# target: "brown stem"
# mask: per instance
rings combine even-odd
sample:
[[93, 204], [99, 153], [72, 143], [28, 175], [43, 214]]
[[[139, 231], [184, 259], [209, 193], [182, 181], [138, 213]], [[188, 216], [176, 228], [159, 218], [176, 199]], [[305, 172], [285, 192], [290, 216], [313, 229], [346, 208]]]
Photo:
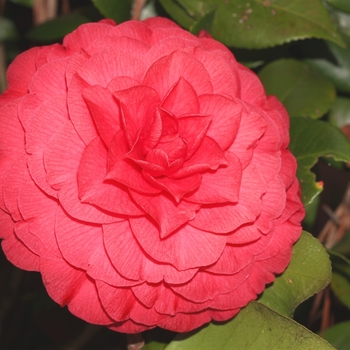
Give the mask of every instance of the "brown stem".
[[132, 19], [135, 20], [140, 20], [140, 15], [143, 7], [145, 3], [145, 0], [134, 0], [133, 6], [132, 9]]

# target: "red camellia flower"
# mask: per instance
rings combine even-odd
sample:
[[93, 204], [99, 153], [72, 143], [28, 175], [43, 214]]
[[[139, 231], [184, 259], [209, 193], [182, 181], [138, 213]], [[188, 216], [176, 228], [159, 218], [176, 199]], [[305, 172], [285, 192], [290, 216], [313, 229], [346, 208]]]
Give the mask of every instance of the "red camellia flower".
[[289, 120], [285, 110], [275, 97], [267, 97], [256, 75], [238, 63], [226, 47], [204, 34], [196, 37], [165, 18], [152, 18], [142, 22], [130, 21], [117, 25], [109, 20], [83, 25], [63, 39], [63, 43], [32, 49], [18, 56], [8, 69], [8, 89], [1, 97], [0, 139], [1, 229], [2, 247], [8, 259], [20, 268], [40, 272], [49, 295], [60, 305], [66, 305], [73, 314], [89, 322], [107, 326], [114, 330], [130, 333], [143, 331], [157, 326], [176, 331], [188, 331], [212, 320], [222, 321], [230, 318], [257, 296], [289, 264], [293, 243], [299, 238], [304, 211], [299, 196], [299, 185], [296, 179], [296, 162], [289, 150]]

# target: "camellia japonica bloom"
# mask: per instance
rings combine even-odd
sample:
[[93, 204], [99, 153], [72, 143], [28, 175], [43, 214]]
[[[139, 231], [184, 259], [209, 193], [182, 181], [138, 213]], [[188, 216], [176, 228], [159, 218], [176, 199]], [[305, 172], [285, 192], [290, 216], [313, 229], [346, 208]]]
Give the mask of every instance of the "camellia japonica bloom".
[[275, 97], [267, 96], [257, 76], [239, 63], [225, 46], [203, 34], [196, 37], [167, 19], [153, 18], [143, 21], [130, 21], [117, 25], [110, 20], [86, 24], [65, 37], [62, 44], [34, 48], [19, 55], [7, 70], [8, 88], [0, 97], [0, 185], [0, 220], [2, 247], [8, 259], [22, 269], [40, 272], [49, 295], [60, 305], [66, 305], [73, 314], [89, 322], [127, 333], [139, 332], [158, 326], [179, 332], [188, 331], [213, 320], [222, 321], [229, 319], [258, 295], [289, 263], [293, 245], [300, 235], [304, 210], [300, 200], [295, 159], [289, 151], [289, 120], [285, 109]]

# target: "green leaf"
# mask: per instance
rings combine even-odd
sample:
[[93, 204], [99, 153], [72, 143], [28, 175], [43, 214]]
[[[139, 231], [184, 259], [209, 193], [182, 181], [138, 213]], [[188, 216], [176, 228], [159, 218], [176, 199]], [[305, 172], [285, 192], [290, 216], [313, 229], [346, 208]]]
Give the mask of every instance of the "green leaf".
[[284, 105], [292, 117], [299, 116], [307, 116], [315, 119], [321, 117], [329, 110], [335, 99], [336, 95], [336, 91], [332, 83], [320, 75], [307, 64], [293, 59], [279, 59], [267, 65], [260, 71], [259, 76], [268, 94], [276, 95]]
[[318, 292], [329, 284], [331, 280], [331, 266], [328, 254], [322, 245], [311, 235], [304, 231], [298, 241], [294, 246], [292, 259], [288, 267], [283, 274], [276, 278], [273, 284], [265, 289], [259, 301], [272, 309], [288, 317], [292, 317], [295, 309], [302, 302]]
[[14, 24], [12, 21], [6, 18], [2, 17], [0, 17], [0, 42], [2, 42], [8, 40], [12, 40], [17, 38], [18, 34]]
[[131, 17], [131, 13], [132, 1], [130, 0], [117, 1], [105, 0], [92, 0], [92, 2], [97, 9], [99, 10], [102, 15], [106, 17], [114, 20], [118, 23], [120, 23], [130, 19]]
[[[342, 48], [329, 42], [327, 43], [328, 47], [332, 53], [338, 64], [338, 66], [324, 59], [313, 59], [305, 60], [308, 64], [312, 66], [320, 74], [332, 82], [337, 89], [341, 91], [350, 93], [350, 38], [347, 43], [349, 48]], [[350, 16], [348, 16], [349, 20], [349, 26], [350, 24]], [[350, 33], [350, 27], [349, 30]]]
[[28, 39], [41, 42], [51, 42], [56, 41], [60, 39], [77, 28], [79, 26], [85, 23], [98, 20], [101, 18], [100, 16], [93, 7], [89, 7], [74, 11], [67, 14], [46, 22], [32, 29], [27, 35]]
[[179, 24], [183, 27], [188, 29], [197, 21], [187, 13], [185, 9], [181, 6], [174, 0], [168, 1], [170, 0], [159, 0], [162, 6], [168, 14], [172, 16], [176, 21]]
[[167, 344], [158, 342], [157, 341], [153, 341], [144, 345], [143, 350], [164, 350], [167, 346]]
[[305, 349], [329, 350], [334, 348], [324, 340], [291, 319], [281, 315], [258, 302], [251, 302], [248, 306], [241, 310], [239, 314], [230, 321], [223, 324], [210, 324], [196, 333], [184, 334], [180, 335], [166, 347], [166, 350], [211, 350], [215, 349], [226, 350], [268, 350], [272, 349], [276, 350]]
[[347, 258], [336, 252], [330, 251], [331, 260], [332, 260], [333, 271], [333, 275], [331, 284], [331, 288], [334, 293], [343, 304], [349, 308], [350, 308], [350, 262]]
[[338, 350], [349, 350], [350, 338], [350, 331], [349, 333], [350, 325], [350, 321], [345, 322], [339, 323], [332, 327], [331, 327], [324, 331], [323, 338], [326, 340]]
[[326, 2], [333, 6], [333, 7], [338, 9], [342, 11], [350, 13], [350, 4], [349, 0], [326, 0]]
[[213, 37], [227, 45], [243, 48], [265, 48], [296, 40], [308, 38], [318, 38], [332, 41], [340, 45], [345, 46], [321, 0], [296, 1], [284, 0], [228, 0], [224, 1], [210, 0], [159, 0], [172, 17], [182, 25], [181, 20], [184, 11], [193, 22], [185, 27], [189, 29], [193, 23], [198, 21], [211, 11], [215, 11], [210, 33]]
[[350, 162], [350, 143], [342, 132], [337, 128], [328, 123], [317, 120], [313, 120], [308, 118], [296, 117], [291, 119], [291, 125], [290, 134], [291, 136], [290, 149], [296, 158], [298, 163], [298, 169], [297, 173], [302, 189], [302, 198], [305, 205], [311, 203], [316, 196], [322, 191], [322, 185], [319, 183], [315, 183], [315, 176], [310, 170], [317, 161], [319, 157], [324, 156], [331, 157], [339, 161]]
[[350, 98], [338, 97], [335, 101], [335, 102], [332, 106], [329, 115], [329, 120], [332, 124], [338, 127], [341, 127], [345, 125], [349, 125], [350, 123]]

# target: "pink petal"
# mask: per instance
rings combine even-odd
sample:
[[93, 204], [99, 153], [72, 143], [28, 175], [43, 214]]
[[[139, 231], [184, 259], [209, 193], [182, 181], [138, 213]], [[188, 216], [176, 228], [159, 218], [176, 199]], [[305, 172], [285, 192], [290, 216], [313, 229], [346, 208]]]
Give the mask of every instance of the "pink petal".
[[200, 115], [198, 116], [188, 116], [178, 119], [179, 131], [180, 136], [186, 141], [188, 149], [187, 152], [187, 159], [193, 156], [193, 155], [198, 149], [201, 145], [206, 134], [208, 128], [211, 121], [211, 117]]
[[228, 96], [226, 97], [233, 98], [239, 95], [240, 89], [240, 81], [239, 76], [237, 73], [237, 63], [233, 64], [229, 64], [220, 54], [220, 56], [216, 53], [207, 51], [202, 49], [201, 47], [197, 47], [194, 51], [194, 55], [205, 67], [210, 76], [210, 80], [213, 86], [213, 93], [217, 95]]
[[128, 333], [133, 334], [142, 332], [150, 329], [151, 328], [144, 325], [141, 325], [129, 319], [123, 322], [117, 322], [113, 323], [113, 325], [107, 327], [111, 330], [116, 331], [122, 333]]
[[75, 269], [64, 261], [63, 259], [52, 260], [46, 259], [41, 259], [40, 264], [40, 270], [42, 274], [43, 281], [49, 295], [53, 299], [62, 306], [68, 305], [70, 312], [88, 322], [96, 324], [107, 325], [113, 322], [107, 315], [103, 308], [99, 299], [95, 285], [93, 281], [89, 279], [83, 271]]
[[210, 77], [202, 64], [192, 56], [178, 51], [176, 51], [171, 54], [160, 59], [156, 62], [148, 69], [144, 79], [143, 84], [156, 90], [162, 100], [178, 81], [181, 76], [190, 83], [198, 95], [209, 93], [212, 93], [212, 87], [210, 83]]
[[217, 143], [212, 139], [208, 137], [204, 137], [202, 142], [197, 150], [183, 165], [182, 169], [171, 175], [171, 177], [176, 179], [194, 174], [197, 172], [201, 172], [207, 170], [217, 170], [221, 166], [227, 166], [228, 163], [223, 152]]
[[68, 58], [63, 58], [48, 63], [39, 68], [33, 77], [29, 86], [29, 92], [33, 94], [44, 96], [47, 98], [57, 95], [65, 94], [67, 92], [67, 88], [65, 76], [65, 70], [68, 62]]
[[253, 157], [251, 163], [258, 167], [260, 172], [262, 175], [266, 184], [269, 185], [269, 183], [273, 182], [280, 171], [281, 167], [281, 151], [260, 151], [259, 146], [254, 150]]
[[47, 181], [54, 189], [60, 189], [65, 184], [76, 178], [77, 171], [81, 157], [85, 147], [84, 144], [77, 134], [71, 122], [69, 120], [59, 128], [49, 141], [48, 146], [44, 153], [44, 161], [47, 172]]
[[190, 225], [199, 229], [221, 234], [230, 232], [242, 225], [254, 222], [261, 211], [262, 207], [262, 194], [266, 192], [265, 183], [258, 169], [254, 166], [248, 166], [243, 172], [241, 185], [238, 203], [234, 204], [213, 205], [203, 206], [196, 215], [195, 219], [190, 222]]
[[2, 197], [4, 209], [10, 213], [13, 219], [17, 221], [22, 219], [18, 206], [18, 192], [23, 180], [28, 177], [26, 160], [28, 156], [24, 154], [18, 156], [18, 158], [13, 159], [13, 163], [4, 176]]
[[112, 265], [105, 251], [103, 240], [102, 226], [91, 225], [77, 221], [70, 217], [59, 207], [56, 216], [56, 222], [55, 231], [58, 244], [61, 252], [66, 261], [75, 267], [86, 270], [87, 274], [94, 279], [98, 279], [106, 281], [111, 284], [123, 287], [134, 285], [138, 282], [127, 280], [122, 277], [115, 269]]
[[152, 32], [145, 22], [137, 21], [129, 21], [126, 23], [122, 23], [115, 27], [109, 34], [112, 37], [125, 37], [139, 40], [146, 43], [149, 43], [151, 39]]
[[178, 313], [175, 315], [166, 319], [158, 324], [158, 326], [163, 328], [177, 332], [187, 332], [188, 330], [192, 330], [208, 323], [211, 321], [211, 315], [206, 311], [195, 313]]
[[124, 221], [103, 226], [104, 238], [105, 247], [112, 263], [121, 275], [128, 279], [139, 281], [147, 281], [150, 283], [157, 283], [163, 280], [169, 283], [173, 283], [177, 284], [184, 283], [191, 279], [198, 269], [189, 269], [182, 271], [177, 270], [172, 266], [168, 264], [157, 263], [144, 252], [135, 238], [127, 221]]
[[55, 216], [58, 205], [57, 201], [48, 196], [37, 187], [29, 176], [29, 174], [25, 174], [25, 177], [22, 182], [18, 194], [18, 206], [23, 219], [29, 223], [29, 231], [38, 238], [46, 248], [48, 250], [53, 254], [60, 257], [59, 251], [54, 233]]
[[104, 180], [107, 170], [107, 151], [99, 138], [95, 138], [85, 149], [81, 158], [77, 174], [78, 187], [79, 191], [79, 197], [82, 202], [91, 204], [115, 214], [130, 215], [140, 215], [144, 213], [135, 205], [126, 188], [116, 183], [109, 183]]
[[122, 131], [120, 131], [113, 139], [109, 149], [108, 160], [108, 170], [105, 179], [108, 180], [113, 180], [118, 182], [128, 187], [139, 191], [145, 193], [158, 193], [161, 191], [153, 186], [152, 186], [145, 180], [141, 174], [141, 169], [130, 160], [125, 158], [126, 155], [129, 151]]
[[254, 222], [253, 224], [251, 224], [245, 225], [232, 232], [232, 233], [226, 236], [227, 238], [227, 242], [228, 244], [241, 245], [249, 243], [251, 243], [260, 239], [262, 234], [258, 228], [256, 226]]
[[58, 95], [50, 98], [43, 102], [34, 112], [31, 121], [26, 130], [26, 149], [28, 153], [34, 153], [45, 148], [53, 134], [64, 124], [69, 120], [65, 95]]
[[258, 144], [260, 139], [266, 130], [266, 124], [265, 120], [258, 110], [250, 106], [246, 106], [243, 110], [241, 116], [241, 122], [238, 131], [237, 135], [232, 144], [228, 149], [230, 151], [236, 154], [240, 160], [243, 169], [248, 165], [251, 160], [253, 152], [253, 148]]
[[182, 270], [210, 265], [218, 260], [225, 246], [226, 241], [225, 237], [198, 230], [188, 225], [183, 227], [173, 234], [164, 239], [160, 239], [158, 229], [146, 218], [134, 218], [130, 219], [131, 227], [134, 234], [137, 240], [141, 246], [149, 256], [159, 262], [167, 263], [171, 264], [178, 269]]
[[91, 85], [99, 85], [103, 87], [106, 87], [112, 79], [122, 76], [127, 76], [138, 81], [141, 81], [144, 75], [146, 68], [142, 60], [136, 57], [132, 53], [132, 44], [129, 51], [120, 51], [118, 46], [102, 49], [98, 52], [90, 57], [83, 66], [79, 69], [78, 73], [81, 78]]
[[121, 76], [123, 77], [117, 77], [111, 80], [107, 87], [109, 91], [113, 94], [113, 93], [121, 90], [125, 90], [139, 85], [139, 83], [133, 79], [129, 77]]
[[52, 197], [57, 198], [57, 191], [51, 187], [47, 181], [47, 175], [46, 170], [44, 164], [43, 153], [44, 152], [40, 151], [33, 154], [29, 157], [28, 158], [27, 164], [29, 173], [31, 177], [38, 187], [42, 190], [48, 195]]
[[97, 283], [100, 298], [105, 309], [114, 320], [119, 321], [130, 319], [140, 324], [152, 327], [156, 326], [158, 322], [166, 318], [168, 316], [159, 314], [152, 308], [147, 308], [138, 301], [130, 289], [115, 288], [105, 283], [97, 281]]
[[81, 202], [78, 196], [78, 186], [75, 179], [74, 181], [72, 178], [72, 182], [67, 183], [60, 189], [58, 198], [60, 203], [65, 211], [71, 216], [76, 219], [84, 221], [88, 223], [94, 223], [101, 224], [106, 223], [117, 222], [121, 220], [121, 216], [99, 209], [92, 205], [85, 203]]
[[147, 173], [148, 172], [143, 171], [142, 173], [144, 178], [148, 180], [149, 183], [154, 184], [155, 188], [159, 188], [164, 190], [172, 195], [178, 203], [186, 193], [194, 191], [200, 184], [201, 180], [201, 174], [195, 174], [184, 177], [178, 179], [174, 179], [166, 177], [162, 177], [156, 178]]
[[243, 106], [238, 100], [230, 100], [222, 96], [216, 95], [205, 95], [199, 97], [200, 107], [200, 112], [211, 117], [212, 120], [207, 132], [207, 136], [213, 138], [220, 146], [224, 150], [228, 148], [232, 143], [240, 129], [245, 121], [245, 120], [242, 121], [242, 125], [240, 126], [241, 117]]
[[237, 65], [238, 69], [237, 71], [239, 75], [239, 80], [242, 82], [241, 87], [241, 99], [253, 105], [259, 106], [263, 107], [266, 103], [266, 94], [263, 86], [261, 82], [255, 73], [250, 70], [242, 65]]
[[46, 97], [31, 94], [27, 94], [20, 99], [18, 106], [18, 116], [25, 130], [26, 130], [28, 126], [29, 126], [34, 115], [35, 110], [46, 100]]
[[119, 107], [108, 90], [97, 85], [92, 87], [84, 89], [83, 93], [83, 97], [89, 109], [99, 133], [106, 146], [108, 147], [116, 133], [121, 129], [120, 120]]
[[185, 299], [180, 295], [174, 292], [170, 287], [163, 283], [155, 284], [144, 283], [141, 285], [132, 287], [132, 290], [137, 299], [144, 305], [149, 308], [154, 307], [155, 310], [161, 314], [173, 316], [179, 313], [185, 312], [190, 313], [196, 313], [210, 307], [212, 301], [210, 300], [203, 303], [194, 303], [193, 301]]
[[122, 114], [123, 126], [122, 126], [130, 148], [134, 145], [137, 139], [137, 136], [142, 129], [146, 127], [149, 122], [153, 122], [156, 109], [160, 104], [159, 96], [154, 90], [144, 86], [139, 86], [117, 92], [114, 95], [119, 102]]
[[242, 172], [240, 161], [232, 152], [226, 152], [225, 157], [229, 164], [225, 167], [220, 167], [214, 172], [203, 172], [201, 183], [198, 189], [193, 194], [185, 195], [184, 200], [195, 203], [207, 204], [214, 203], [222, 203], [229, 202], [234, 203], [238, 201], [241, 182]]
[[281, 150], [281, 160], [282, 162], [281, 167], [280, 174], [279, 174], [285, 186], [285, 188], [288, 188], [292, 183], [295, 179], [295, 176], [297, 167], [297, 163], [295, 158], [289, 150]]
[[41, 49], [42, 48], [36, 47], [22, 53], [15, 58], [9, 66], [7, 70], [6, 76], [8, 84], [8, 90], [14, 90], [18, 91], [23, 94], [26, 94], [28, 91], [28, 87], [36, 71], [36, 60], [37, 56]]
[[70, 57], [67, 63], [66, 70], [66, 76], [67, 86], [70, 87], [71, 82], [74, 76], [81, 66], [88, 60], [90, 56], [84, 51], [74, 52]]
[[7, 259], [15, 265], [21, 269], [29, 271], [39, 271], [39, 267], [40, 259], [37, 255], [33, 253], [20, 241], [13, 235], [2, 241], [1, 245]]
[[85, 24], [79, 27], [74, 31], [70, 34], [66, 35], [63, 41], [63, 46], [68, 50], [74, 52], [79, 51], [83, 48], [87, 47], [95, 40], [107, 36], [115, 26], [112, 21], [111, 22], [95, 23], [91, 23]]
[[[148, 44], [143, 42], [138, 39], [136, 39], [124, 36], [115, 36], [112, 32], [112, 35], [106, 36], [98, 39], [93, 42], [87, 47], [85, 47], [87, 53], [92, 55], [97, 53], [103, 49], [108, 48], [118, 47], [120, 51], [125, 52], [131, 52], [136, 57], [144, 57], [147, 53], [150, 48]], [[115, 29], [111, 30], [114, 31]]]
[[178, 81], [165, 97], [162, 103], [162, 108], [168, 111], [177, 116], [181, 115], [192, 114], [199, 114], [199, 104], [197, 95], [195, 91], [191, 85], [181, 76]]
[[169, 195], [163, 194], [148, 196], [134, 191], [130, 191], [131, 195], [139, 206], [155, 220], [159, 226], [160, 230], [160, 237], [165, 238], [175, 230], [195, 217], [196, 210], [198, 210], [200, 206], [197, 204], [192, 204], [184, 202], [176, 203]]
[[76, 131], [85, 144], [87, 144], [98, 135], [96, 128], [94, 124], [93, 119], [87, 106], [82, 96], [83, 90], [89, 87], [89, 84], [85, 81], [77, 74], [74, 74], [68, 88], [67, 99], [67, 103], [70, 117]]
[[171, 285], [171, 289], [185, 298], [194, 302], [204, 302], [208, 300], [212, 300], [216, 295], [229, 293], [235, 289], [247, 279], [249, 279], [253, 264], [249, 264], [238, 272], [232, 275], [218, 275], [199, 271], [190, 282], [180, 285]]
[[15, 222], [9, 213], [5, 211], [2, 209], [0, 209], [0, 226], [1, 228], [0, 233], [0, 237], [1, 239], [5, 239], [13, 235]]

